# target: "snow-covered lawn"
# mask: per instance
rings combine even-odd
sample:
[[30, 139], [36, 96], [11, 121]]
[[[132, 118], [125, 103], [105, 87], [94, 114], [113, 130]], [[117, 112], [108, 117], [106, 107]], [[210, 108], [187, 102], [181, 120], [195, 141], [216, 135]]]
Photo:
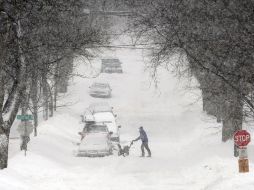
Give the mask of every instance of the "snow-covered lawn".
[[[238, 174], [237, 159], [232, 156], [233, 142], [224, 143], [220, 142], [220, 125], [201, 111], [201, 101], [189, 105], [198, 99], [199, 90], [189, 92], [183, 89], [187, 81], [180, 82], [169, 72], [161, 70], [158, 79], [158, 90], [150, 86], [148, 74], [144, 72], [142, 55], [140, 51], [134, 50], [119, 50], [114, 53], [123, 63], [124, 74], [102, 74], [96, 79], [86, 79], [75, 77], [71, 82], [68, 95], [63, 103], [74, 103], [70, 106], [59, 109], [55, 116], [47, 121], [40, 124], [38, 137], [32, 139], [28, 146], [29, 150], [26, 158], [23, 153], [18, 151], [18, 139], [11, 139], [9, 168], [0, 172], [0, 190], [122, 190], [187, 190], [234, 190], [238, 189], [253, 190], [254, 186], [253, 165], [254, 157], [253, 144], [249, 147], [250, 163], [250, 174]], [[82, 128], [80, 121], [80, 115], [91, 102], [106, 101], [115, 108], [114, 109], [118, 116], [118, 122], [122, 125], [121, 132], [121, 144], [127, 144], [138, 136], [138, 127], [142, 125], [147, 132], [149, 139], [149, 144], [152, 151], [152, 158], [140, 158], [140, 142], [136, 142], [130, 151], [130, 157], [118, 157], [116, 153], [112, 156], [99, 158], [74, 157], [73, 153], [76, 149], [76, 143], [80, 138], [78, 133]], [[88, 86], [95, 81], [109, 82], [113, 90], [111, 99], [91, 98], [88, 93]], [[86, 65], [81, 63], [83, 59], [77, 59], [78, 64], [77, 73], [86, 73], [88, 69]], [[97, 64], [98, 60], [91, 64]]]

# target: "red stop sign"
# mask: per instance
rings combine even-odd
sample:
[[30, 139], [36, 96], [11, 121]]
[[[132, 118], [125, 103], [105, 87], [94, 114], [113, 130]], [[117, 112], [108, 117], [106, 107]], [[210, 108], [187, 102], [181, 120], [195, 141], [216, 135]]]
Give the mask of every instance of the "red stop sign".
[[245, 130], [241, 130], [237, 131], [234, 135], [234, 141], [237, 146], [247, 146], [251, 139], [250, 133], [249, 133]]

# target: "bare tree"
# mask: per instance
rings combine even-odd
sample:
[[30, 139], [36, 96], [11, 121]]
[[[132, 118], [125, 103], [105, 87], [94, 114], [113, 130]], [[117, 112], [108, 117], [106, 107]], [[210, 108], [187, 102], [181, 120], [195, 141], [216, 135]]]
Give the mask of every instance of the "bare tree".
[[[8, 161], [8, 149], [10, 129], [20, 109], [25, 113], [29, 110], [27, 108], [31, 100], [33, 106], [31, 110], [34, 115], [36, 127], [38, 126], [38, 113], [39, 103], [43, 102], [45, 113], [49, 110], [53, 111], [52, 105], [53, 101], [53, 83], [48, 82], [54, 79], [55, 74], [54, 70], [62, 59], [79, 54], [86, 56], [90, 55], [85, 46], [104, 43], [104, 32], [98, 28], [87, 25], [88, 16], [83, 14], [83, 2], [80, 0], [52, 0], [48, 1], [30, 0], [25, 1], [19, 0], [4, 0], [0, 2], [0, 61], [0, 168], [6, 168]], [[64, 77], [68, 77], [69, 73], [63, 73]], [[44, 89], [42, 94], [40, 88]], [[37, 127], [34, 134], [36, 135], [37, 131]]]
[[148, 42], [153, 49], [151, 67], [156, 68], [166, 62], [173, 54], [177, 53], [187, 57], [188, 63], [184, 66], [187, 66], [192, 74], [198, 79], [202, 91], [203, 105], [204, 110], [209, 114], [216, 116], [218, 121], [223, 121], [222, 140], [225, 141], [232, 138], [235, 131], [241, 129], [244, 116], [244, 107], [247, 107], [249, 111], [254, 112], [254, 105], [251, 96], [253, 92], [253, 74], [254, 68], [253, 61], [253, 51], [254, 46], [252, 38], [254, 22], [251, 18], [253, 14], [254, 3], [250, 1], [225, 0], [221, 1], [197, 0], [174, 0], [170, 1], [164, 0], [147, 1], [143, 4], [139, 4], [137, 0], [129, 1], [127, 0], [136, 19], [131, 18], [131, 25], [137, 36], [142, 36], [141, 40]]

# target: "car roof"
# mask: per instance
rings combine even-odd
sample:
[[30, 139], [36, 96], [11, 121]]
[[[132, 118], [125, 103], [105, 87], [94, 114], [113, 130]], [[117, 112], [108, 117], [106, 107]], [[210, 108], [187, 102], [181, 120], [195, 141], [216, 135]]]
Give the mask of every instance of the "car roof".
[[99, 113], [94, 113], [94, 116], [93, 114], [95, 121], [99, 121], [97, 120], [102, 121], [114, 121], [115, 119], [115, 118], [112, 112], [97, 112]]

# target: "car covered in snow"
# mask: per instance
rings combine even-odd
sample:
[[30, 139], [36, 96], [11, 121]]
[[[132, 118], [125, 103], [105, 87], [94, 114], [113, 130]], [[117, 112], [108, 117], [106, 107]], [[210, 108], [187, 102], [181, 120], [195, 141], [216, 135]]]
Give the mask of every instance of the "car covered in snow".
[[96, 103], [90, 104], [90, 105], [85, 112], [84, 117], [84, 121], [91, 120], [99, 124], [103, 124], [107, 126], [109, 131], [110, 132], [112, 133], [111, 138], [112, 141], [120, 142], [120, 130], [121, 126], [116, 124], [118, 123], [116, 121], [117, 116], [113, 111], [113, 107], [111, 107], [108, 103], [104, 102], [98, 102]]
[[115, 58], [109, 58], [105, 59], [102, 59], [101, 62], [101, 73], [123, 73], [122, 67], [121, 64], [122, 64], [119, 59]]
[[82, 156], [95, 157], [106, 156], [111, 155], [113, 151], [113, 147], [110, 138], [111, 133], [109, 133], [107, 126], [102, 124], [95, 124], [91, 125], [87, 125], [84, 129], [82, 133], [83, 137], [80, 144], [79, 143], [78, 154], [77, 156]]
[[109, 112], [113, 113], [113, 107], [111, 106], [106, 102], [98, 102], [90, 104], [87, 110], [86, 111], [85, 115], [87, 115], [87, 113], [93, 114], [99, 112]]
[[116, 124], [116, 116], [111, 112], [98, 112], [93, 114], [95, 122], [98, 123], [100, 123], [106, 125], [109, 131], [109, 132], [113, 133], [111, 135], [111, 140], [115, 142], [119, 142], [120, 140], [120, 130], [121, 126]]
[[107, 83], [96, 82], [92, 84], [89, 88], [90, 89], [89, 92], [90, 96], [95, 97], [109, 97], [107, 98], [111, 97], [111, 94], [112, 90], [109, 84]]

